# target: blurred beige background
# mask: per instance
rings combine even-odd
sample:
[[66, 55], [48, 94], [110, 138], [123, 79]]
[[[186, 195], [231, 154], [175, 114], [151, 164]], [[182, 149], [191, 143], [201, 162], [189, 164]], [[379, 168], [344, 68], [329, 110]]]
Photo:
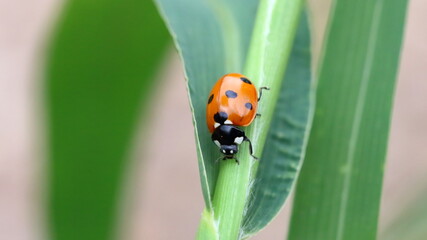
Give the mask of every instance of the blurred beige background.
[[[38, 114], [42, 105], [39, 96], [38, 69], [40, 65], [39, 58], [49, 25], [57, 13], [60, 2], [52, 0], [31, 1], [27, 0], [0, 0], [0, 222], [0, 240], [30, 240], [47, 239], [44, 231], [41, 204], [43, 187], [39, 186], [43, 179], [42, 164], [42, 117]], [[132, 159], [121, 208], [122, 223], [117, 233], [119, 239], [129, 240], [152, 239], [156, 240], [177, 239], [194, 239], [200, 215], [203, 208], [203, 201], [200, 188], [192, 124], [181, 66], [177, 55], [172, 51], [164, 63], [164, 71], [158, 74], [163, 84], [157, 88], [156, 95], [159, 101], [156, 107], [151, 109], [151, 123], [155, 125], [149, 129], [141, 126], [130, 154]], [[410, 3], [394, 108], [381, 210], [380, 231], [399, 215], [401, 210], [417, 197], [417, 193], [427, 188], [427, 60], [427, 30], [424, 25], [427, 20], [427, 1], [413, 0]], [[289, 214], [289, 203], [284, 210], [269, 226], [253, 239], [284, 240]], [[318, 56], [328, 9], [327, 1], [312, 1], [315, 30], [316, 56]], [[149, 143], [143, 142], [141, 138], [152, 139]], [[172, 118], [175, 124], [169, 124]]]

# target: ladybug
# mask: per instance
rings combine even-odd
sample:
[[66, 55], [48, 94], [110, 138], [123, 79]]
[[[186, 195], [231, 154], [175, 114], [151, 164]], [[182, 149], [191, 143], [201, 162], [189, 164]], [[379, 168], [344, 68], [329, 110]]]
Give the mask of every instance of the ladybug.
[[244, 131], [237, 126], [246, 126], [250, 125], [256, 116], [261, 116], [257, 112], [258, 102], [262, 95], [262, 90], [269, 90], [268, 86], [259, 88], [259, 98], [256, 88], [246, 76], [238, 73], [231, 73], [225, 75], [219, 79], [213, 87], [208, 98], [206, 113], [206, 118], [208, 129], [212, 134], [211, 139], [219, 148], [221, 153], [224, 155], [223, 160], [234, 158], [238, 165], [239, 161], [234, 156], [238, 151], [238, 146], [244, 141], [248, 141], [250, 154], [253, 158], [258, 159], [253, 153], [252, 143], [246, 136]]

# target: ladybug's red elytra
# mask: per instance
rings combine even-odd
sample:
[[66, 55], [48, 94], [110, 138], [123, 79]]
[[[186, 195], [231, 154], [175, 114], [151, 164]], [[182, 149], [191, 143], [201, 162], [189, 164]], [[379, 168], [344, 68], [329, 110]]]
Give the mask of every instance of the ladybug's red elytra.
[[261, 116], [257, 113], [258, 103], [262, 95], [262, 90], [270, 90], [266, 87], [259, 88], [259, 98], [256, 88], [246, 76], [238, 73], [230, 73], [221, 77], [213, 87], [209, 95], [207, 104], [206, 117], [207, 125], [212, 135], [212, 141], [220, 148], [220, 152], [224, 155], [223, 160], [234, 158], [239, 165], [239, 161], [234, 156], [238, 151], [238, 147], [243, 141], [247, 141], [249, 144], [250, 155], [256, 159], [259, 159], [253, 155], [252, 145], [250, 139], [246, 137], [245, 132], [237, 126], [246, 126], [250, 125], [256, 116]]

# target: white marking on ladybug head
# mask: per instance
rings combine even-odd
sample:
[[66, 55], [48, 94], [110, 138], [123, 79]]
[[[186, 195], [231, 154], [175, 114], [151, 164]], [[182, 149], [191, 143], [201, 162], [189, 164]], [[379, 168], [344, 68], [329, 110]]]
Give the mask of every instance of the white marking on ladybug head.
[[230, 153], [233, 154], [235, 152], [232, 150], [230, 150]]
[[219, 141], [218, 140], [214, 140], [214, 143], [219, 147], [221, 147], [221, 145]]
[[214, 128], [216, 128], [220, 126], [220, 124], [216, 122], [214, 124]]
[[244, 138], [245, 137], [236, 137], [234, 141], [234, 143], [239, 144], [241, 144], [243, 142]]
[[232, 121], [228, 120], [227, 120], [223, 123], [226, 124], [232, 125], [234, 123]]
[[222, 151], [225, 155], [226, 151], [223, 149], [222, 150]]

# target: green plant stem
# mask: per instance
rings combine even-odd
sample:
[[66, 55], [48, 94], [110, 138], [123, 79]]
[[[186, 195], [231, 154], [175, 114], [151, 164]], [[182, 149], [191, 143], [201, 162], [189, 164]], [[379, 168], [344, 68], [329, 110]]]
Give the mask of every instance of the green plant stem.
[[[303, 0], [262, 0], [260, 4], [244, 73], [259, 87], [267, 86], [272, 89], [263, 95], [258, 112], [262, 113], [262, 117], [255, 120], [251, 127], [246, 128], [246, 134], [253, 142], [255, 155], [260, 156], [264, 145], [280, 89], [281, 83], [290, 53], [303, 3]], [[255, 173], [258, 163], [249, 154], [247, 144], [243, 144], [237, 157], [240, 161], [240, 166], [233, 161], [222, 161], [213, 200], [214, 220], [219, 232], [220, 240], [230, 240], [241, 239], [241, 224], [251, 185], [252, 177]]]
[[200, 224], [197, 235], [197, 239], [204, 240], [219, 240], [219, 238], [217, 228], [212, 212], [207, 209], [205, 209], [202, 214], [202, 218], [201, 219]]

